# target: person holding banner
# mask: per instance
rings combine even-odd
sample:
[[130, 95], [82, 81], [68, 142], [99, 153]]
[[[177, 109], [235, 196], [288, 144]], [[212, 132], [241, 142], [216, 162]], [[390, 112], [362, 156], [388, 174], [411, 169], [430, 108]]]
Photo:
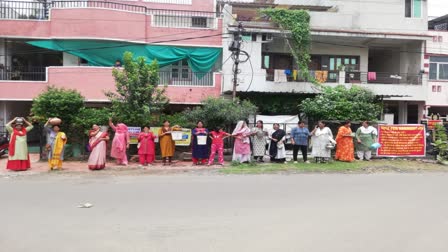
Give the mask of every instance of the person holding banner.
[[192, 157], [193, 165], [206, 164], [208, 160], [209, 150], [207, 143], [207, 137], [209, 133], [207, 129], [205, 129], [202, 121], [198, 121], [197, 123], [197, 127], [192, 131]]
[[377, 131], [374, 127], [370, 126], [368, 121], [364, 121], [363, 123], [362, 121], [362, 126], [357, 129], [356, 134], [356, 138], [357, 142], [356, 147], [357, 155], [360, 160], [363, 160], [370, 161], [372, 154], [371, 145], [377, 141], [377, 135], [378, 135]]
[[348, 120], [344, 122], [344, 125], [339, 128], [338, 133], [336, 137], [337, 146], [336, 151], [335, 160], [343, 161], [346, 162], [350, 162], [354, 161], [354, 149], [353, 138], [354, 136], [350, 127], [352, 123]]
[[93, 125], [92, 130], [89, 131], [89, 136], [90, 138], [88, 147], [91, 153], [88, 160], [88, 168], [91, 170], [100, 170], [105, 168], [106, 164], [106, 160], [107, 142], [109, 138], [107, 130], [107, 127], [100, 128], [98, 125]]
[[163, 164], [165, 166], [168, 159], [168, 164], [171, 165], [172, 161], [172, 157], [174, 156], [175, 150], [175, 143], [172, 137], [172, 131], [177, 131], [181, 129], [180, 126], [175, 125], [177, 126], [170, 127], [170, 122], [166, 119], [163, 123], [163, 127], [159, 129], [158, 135], [159, 139], [160, 146]]
[[109, 121], [109, 125], [115, 133], [115, 134], [114, 138], [112, 142], [111, 157], [116, 158], [116, 161], [118, 165], [123, 165], [127, 166], [128, 163], [126, 150], [129, 149], [130, 137], [128, 130], [128, 127], [124, 124], [119, 122], [116, 126], [112, 123], [112, 119], [110, 117]]
[[145, 126], [142, 131], [138, 136], [138, 150], [139, 160], [140, 166], [146, 165], [150, 165], [154, 162], [155, 158], [155, 145], [154, 141], [156, 138], [153, 133], [153, 132], [150, 131], [150, 127], [149, 126]]

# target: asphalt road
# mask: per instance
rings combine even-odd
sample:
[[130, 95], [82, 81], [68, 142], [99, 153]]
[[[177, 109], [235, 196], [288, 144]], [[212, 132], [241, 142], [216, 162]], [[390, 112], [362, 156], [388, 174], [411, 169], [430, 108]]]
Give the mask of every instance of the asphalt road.
[[[303, 175], [203, 176], [184, 175], [127, 177], [76, 177], [53, 175], [12, 178], [0, 178], [0, 252], [87, 252], [214, 251], [269, 251], [376, 252], [380, 251], [395, 252], [448, 251], [448, 196], [448, 174], [418, 174], [328, 175], [323, 174]], [[93, 208], [78, 208], [78, 203], [93, 203]]]

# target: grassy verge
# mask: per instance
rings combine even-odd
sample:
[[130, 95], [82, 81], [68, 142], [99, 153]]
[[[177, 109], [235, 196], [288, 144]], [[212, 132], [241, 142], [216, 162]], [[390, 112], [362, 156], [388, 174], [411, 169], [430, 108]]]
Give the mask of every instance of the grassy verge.
[[335, 161], [324, 164], [311, 163], [309, 164], [301, 163], [295, 164], [291, 163], [283, 164], [275, 164], [269, 163], [259, 164], [255, 163], [247, 164], [233, 164], [221, 170], [222, 173], [227, 174], [253, 174], [276, 173], [308, 173], [306, 172], [315, 173], [357, 173], [388, 172], [386, 171], [406, 172], [431, 171], [439, 171], [441, 172], [448, 171], [448, 167], [436, 164], [415, 160], [373, 160], [375, 161], [368, 162], [356, 161], [351, 163], [339, 162]]

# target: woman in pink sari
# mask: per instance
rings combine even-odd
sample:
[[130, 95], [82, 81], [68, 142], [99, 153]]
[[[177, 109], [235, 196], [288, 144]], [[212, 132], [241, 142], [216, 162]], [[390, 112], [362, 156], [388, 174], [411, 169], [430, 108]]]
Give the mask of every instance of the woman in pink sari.
[[88, 166], [90, 170], [100, 170], [105, 168], [106, 164], [106, 158], [107, 142], [109, 138], [107, 131], [107, 127], [101, 128], [97, 125], [93, 125], [92, 130], [89, 131], [89, 136], [90, 138], [89, 143], [89, 147], [91, 152], [88, 161]]
[[234, 146], [233, 156], [232, 160], [241, 163], [246, 163], [250, 162], [251, 153], [250, 146], [250, 139], [251, 131], [247, 125], [245, 121], [239, 121], [237, 125], [232, 134], [232, 135], [235, 139]]
[[130, 137], [128, 131], [128, 129], [126, 125], [122, 123], [118, 123], [116, 126], [112, 123], [112, 119], [110, 117], [109, 121], [109, 125], [115, 133], [115, 134], [114, 138], [112, 142], [111, 157], [116, 158], [117, 164], [120, 165], [127, 165], [128, 163], [126, 151], [129, 147]]

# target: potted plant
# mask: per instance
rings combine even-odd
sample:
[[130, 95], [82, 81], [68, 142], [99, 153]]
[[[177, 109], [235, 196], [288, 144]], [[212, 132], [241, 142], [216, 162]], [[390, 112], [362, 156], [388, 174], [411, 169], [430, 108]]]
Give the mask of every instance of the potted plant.
[[340, 65], [338, 66], [339, 76], [339, 84], [345, 84], [346, 75], [345, 68], [346, 68], [345, 65]]
[[434, 146], [435, 151], [437, 154], [436, 158], [439, 164], [448, 165], [448, 138], [446, 130], [444, 126], [442, 125], [436, 125], [435, 130], [435, 142], [431, 144]]

